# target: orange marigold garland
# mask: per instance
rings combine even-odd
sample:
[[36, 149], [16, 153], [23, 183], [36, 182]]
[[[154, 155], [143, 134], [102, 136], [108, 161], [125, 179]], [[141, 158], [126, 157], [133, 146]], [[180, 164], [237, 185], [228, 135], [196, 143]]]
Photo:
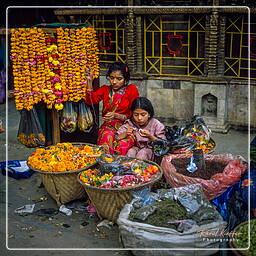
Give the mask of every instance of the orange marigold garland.
[[11, 57], [13, 66], [14, 86], [14, 92], [16, 107], [19, 110], [23, 109], [31, 110], [34, 104], [38, 103], [43, 97], [42, 89], [45, 83], [45, 74], [46, 70], [43, 62], [39, 61], [44, 55], [46, 50], [45, 39], [45, 33], [39, 28], [31, 28], [33, 29], [25, 28], [20, 28], [18, 29], [11, 29]]
[[40, 28], [20, 28], [11, 30], [11, 57], [13, 66], [14, 84], [14, 92], [16, 107], [19, 110], [24, 109], [31, 110], [34, 104], [42, 100], [46, 103], [48, 108], [55, 107], [58, 111], [63, 108], [62, 102], [69, 101], [77, 102], [85, 97], [86, 87], [85, 71], [88, 67], [92, 70], [94, 79], [99, 76], [99, 69], [98, 48], [96, 32], [93, 28], [83, 28], [79, 29], [57, 28], [57, 42], [55, 38], [48, 38], [47, 34]]

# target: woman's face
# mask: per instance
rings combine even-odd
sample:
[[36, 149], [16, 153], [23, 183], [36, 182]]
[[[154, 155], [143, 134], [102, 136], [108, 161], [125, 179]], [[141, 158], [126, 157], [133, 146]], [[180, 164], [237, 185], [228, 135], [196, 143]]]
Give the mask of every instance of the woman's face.
[[145, 110], [141, 109], [135, 109], [133, 112], [133, 119], [136, 123], [138, 126], [142, 127], [146, 125], [147, 124], [150, 117], [149, 113]]
[[110, 83], [113, 89], [113, 90], [117, 90], [124, 85], [125, 85], [125, 80], [123, 75], [122, 75], [121, 71], [117, 70], [119, 71], [114, 71], [110, 73], [109, 78]]

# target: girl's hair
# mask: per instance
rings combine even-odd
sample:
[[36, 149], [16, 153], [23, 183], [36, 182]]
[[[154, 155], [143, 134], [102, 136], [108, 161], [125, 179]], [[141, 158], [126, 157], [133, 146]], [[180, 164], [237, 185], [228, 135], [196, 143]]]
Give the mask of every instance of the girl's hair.
[[111, 64], [110, 63], [109, 69], [106, 75], [107, 80], [108, 79], [110, 75], [113, 71], [120, 71], [122, 74], [124, 78], [126, 83], [128, 83], [130, 78], [130, 71], [128, 65], [124, 63], [119, 62], [115, 62]]
[[134, 112], [134, 110], [139, 109], [141, 109], [147, 111], [149, 114], [151, 119], [154, 115], [154, 109], [150, 101], [150, 100], [145, 97], [139, 97], [135, 99], [132, 103], [131, 107], [131, 111]]

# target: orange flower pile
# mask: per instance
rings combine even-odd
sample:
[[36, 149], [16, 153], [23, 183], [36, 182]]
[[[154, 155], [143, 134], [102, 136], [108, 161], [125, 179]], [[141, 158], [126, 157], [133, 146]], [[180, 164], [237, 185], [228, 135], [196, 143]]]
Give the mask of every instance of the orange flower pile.
[[91, 69], [93, 74], [93, 78], [99, 77], [99, 69], [98, 48], [97, 41], [96, 32], [92, 27], [86, 28], [84, 27], [80, 29], [57, 28], [57, 36], [58, 48], [60, 55], [60, 61], [64, 63], [61, 68], [61, 81], [65, 81], [65, 86], [69, 93], [68, 98], [69, 101], [77, 102], [83, 98], [86, 92], [86, 80], [85, 73], [87, 68]]
[[96, 33], [95, 29], [90, 28], [72, 29], [57, 28], [57, 40], [54, 38], [49, 38], [47, 34], [40, 28], [20, 28], [11, 30], [11, 57], [13, 66], [14, 84], [14, 92], [16, 107], [19, 110], [23, 109], [31, 110], [34, 104], [42, 100], [46, 103], [48, 108], [55, 107], [58, 111], [63, 108], [62, 102], [68, 101], [72, 101], [76, 102], [84, 98], [86, 91], [86, 86], [85, 69], [92, 69], [94, 79], [99, 76], [99, 66], [98, 49]]
[[101, 150], [97, 147], [94, 148], [88, 145], [79, 147], [74, 146], [70, 143], [58, 143], [57, 145], [49, 147], [49, 149], [37, 148], [35, 152], [28, 159], [28, 164], [34, 168], [42, 171], [51, 172], [60, 172], [73, 171], [79, 169], [84, 168], [96, 162], [96, 156], [102, 154]]

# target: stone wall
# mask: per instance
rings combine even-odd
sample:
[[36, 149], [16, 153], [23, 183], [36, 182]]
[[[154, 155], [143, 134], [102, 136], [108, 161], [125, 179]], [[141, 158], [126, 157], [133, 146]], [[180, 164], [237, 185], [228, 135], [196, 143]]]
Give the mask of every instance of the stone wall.
[[[195, 114], [200, 114], [195, 112], [195, 107], [198, 100], [195, 96], [195, 88], [197, 84], [189, 81], [152, 79], [148, 80], [131, 80], [130, 83], [134, 83], [138, 88], [140, 96], [148, 97], [151, 101], [155, 110], [155, 117], [167, 125], [170, 125], [178, 121], [189, 119]], [[227, 89], [227, 102], [226, 106], [227, 110], [227, 122], [232, 126], [239, 126], [248, 127], [248, 85], [244, 82], [231, 82], [230, 84], [226, 83]], [[256, 128], [256, 85], [251, 85], [250, 96], [250, 109], [251, 127]], [[217, 84], [210, 83], [208, 84], [204, 83], [205, 87], [209, 87], [209, 93], [213, 87], [216, 91]], [[104, 76], [100, 76], [100, 85], [108, 84], [108, 82]], [[219, 93], [213, 93], [218, 97]], [[223, 100], [220, 96], [218, 100]]]

